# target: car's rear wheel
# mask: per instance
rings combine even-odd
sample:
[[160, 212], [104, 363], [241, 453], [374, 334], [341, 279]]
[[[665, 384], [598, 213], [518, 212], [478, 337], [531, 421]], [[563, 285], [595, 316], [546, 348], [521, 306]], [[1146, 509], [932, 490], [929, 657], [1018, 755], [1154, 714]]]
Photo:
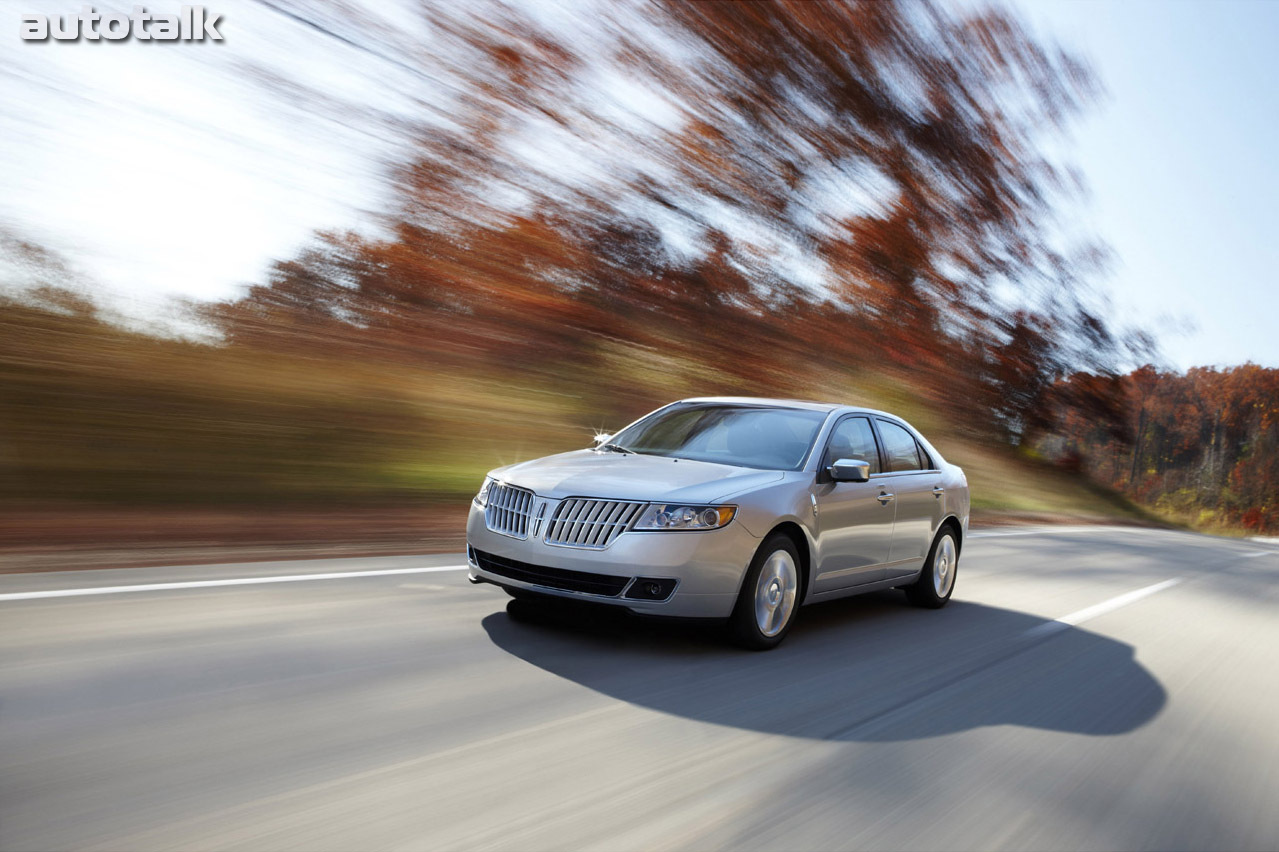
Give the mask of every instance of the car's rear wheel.
[[730, 623], [733, 636], [740, 645], [753, 650], [767, 650], [779, 644], [792, 626], [799, 601], [799, 555], [795, 544], [788, 536], [779, 533], [769, 537], [757, 551], [747, 571]]
[[940, 531], [932, 546], [918, 580], [904, 589], [908, 599], [912, 604], [920, 607], [937, 609], [946, 605], [954, 590], [959, 552], [957, 542], [953, 530], [948, 527]]

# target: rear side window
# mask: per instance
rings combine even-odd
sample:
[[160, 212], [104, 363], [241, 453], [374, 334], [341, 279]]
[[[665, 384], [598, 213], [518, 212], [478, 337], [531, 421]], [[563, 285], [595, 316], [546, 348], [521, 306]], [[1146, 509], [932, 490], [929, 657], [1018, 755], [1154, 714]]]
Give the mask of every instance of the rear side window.
[[923, 469], [919, 449], [914, 437], [907, 430], [891, 422], [880, 420], [878, 424], [880, 435], [883, 440], [888, 473]]
[[881, 472], [879, 455], [873, 431], [867, 417], [851, 417], [840, 421], [832, 431], [828, 444], [823, 466], [828, 467], [841, 458], [868, 461], [871, 474]]

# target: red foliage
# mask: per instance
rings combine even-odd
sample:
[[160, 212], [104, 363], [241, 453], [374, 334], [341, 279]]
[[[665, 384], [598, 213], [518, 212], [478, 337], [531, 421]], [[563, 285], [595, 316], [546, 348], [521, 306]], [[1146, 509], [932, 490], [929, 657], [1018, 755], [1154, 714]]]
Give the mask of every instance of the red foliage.
[[[1159, 505], [1162, 501], [1181, 511], [1208, 509], [1221, 519], [1253, 531], [1279, 532], [1279, 370], [1248, 364], [1227, 369], [1195, 368], [1185, 373], [1161, 372], [1149, 364], [1117, 380], [1118, 397], [1106, 396], [1103, 405], [1092, 394], [1094, 379], [1076, 376], [1058, 386], [1059, 438], [1069, 450], [1085, 456], [1085, 469], [1100, 481], [1122, 490], [1142, 502]], [[1098, 415], [1104, 409], [1118, 414], [1117, 419]]]
[[[450, 45], [447, 62], [420, 50], [404, 56], [457, 95], [446, 122], [424, 119], [407, 144], [384, 241], [329, 236], [300, 257], [278, 265], [269, 284], [214, 313], [229, 339], [262, 347], [342, 349], [435, 365], [478, 364], [515, 381], [531, 373], [563, 375], [605, 390], [614, 379], [604, 362], [621, 348], [649, 352], [656, 371], [677, 362], [706, 365], [720, 387], [788, 394], [796, 371], [842, 374], [868, 365], [929, 392], [975, 434], [1019, 443], [1051, 426], [1053, 383], [1068, 371], [1108, 372], [1114, 360], [1116, 337], [1084, 307], [1082, 282], [1096, 265], [1096, 250], [1060, 253], [1055, 206], [1071, 198], [1071, 184], [1040, 142], [1090, 103], [1097, 87], [1087, 69], [1068, 53], [1035, 39], [1009, 10], [953, 10], [927, 2], [787, 2], [661, 3], [643, 9], [646, 21], [672, 38], [651, 39], [618, 21], [586, 39], [551, 30], [506, 5], [480, 16], [451, 4], [426, 4], [420, 11]], [[603, 116], [596, 83], [601, 66], [671, 107], [676, 119], [635, 123]], [[367, 121], [368, 111], [350, 107], [347, 121]], [[315, 103], [332, 110], [334, 96], [324, 90]], [[369, 132], [400, 132], [402, 121]]]

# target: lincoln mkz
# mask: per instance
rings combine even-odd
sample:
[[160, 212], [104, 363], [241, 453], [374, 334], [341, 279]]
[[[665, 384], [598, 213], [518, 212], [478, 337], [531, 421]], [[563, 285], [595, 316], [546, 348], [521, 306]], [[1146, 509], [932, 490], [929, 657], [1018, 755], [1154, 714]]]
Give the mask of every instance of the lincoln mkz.
[[884, 412], [842, 405], [753, 398], [700, 398], [680, 401], [652, 412], [613, 435], [597, 435], [596, 446], [496, 469], [487, 476], [471, 507], [467, 528], [470, 579], [499, 585], [516, 598], [582, 600], [622, 607], [639, 614], [725, 619], [739, 643], [758, 650], [774, 647], [786, 637], [800, 605], [889, 588], [901, 588], [918, 607], [941, 608], [951, 597], [970, 515], [966, 476], [905, 420]]

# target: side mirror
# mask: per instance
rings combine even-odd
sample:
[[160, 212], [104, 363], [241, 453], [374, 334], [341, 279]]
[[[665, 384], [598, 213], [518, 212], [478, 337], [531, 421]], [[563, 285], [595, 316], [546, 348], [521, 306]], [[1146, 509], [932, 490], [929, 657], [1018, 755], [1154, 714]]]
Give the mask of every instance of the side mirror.
[[870, 474], [870, 464], [862, 459], [837, 459], [829, 468], [829, 472], [833, 480], [838, 481], [867, 482]]
[[593, 439], [595, 446], [598, 447], [611, 441], [614, 436], [612, 433], [596, 433]]

